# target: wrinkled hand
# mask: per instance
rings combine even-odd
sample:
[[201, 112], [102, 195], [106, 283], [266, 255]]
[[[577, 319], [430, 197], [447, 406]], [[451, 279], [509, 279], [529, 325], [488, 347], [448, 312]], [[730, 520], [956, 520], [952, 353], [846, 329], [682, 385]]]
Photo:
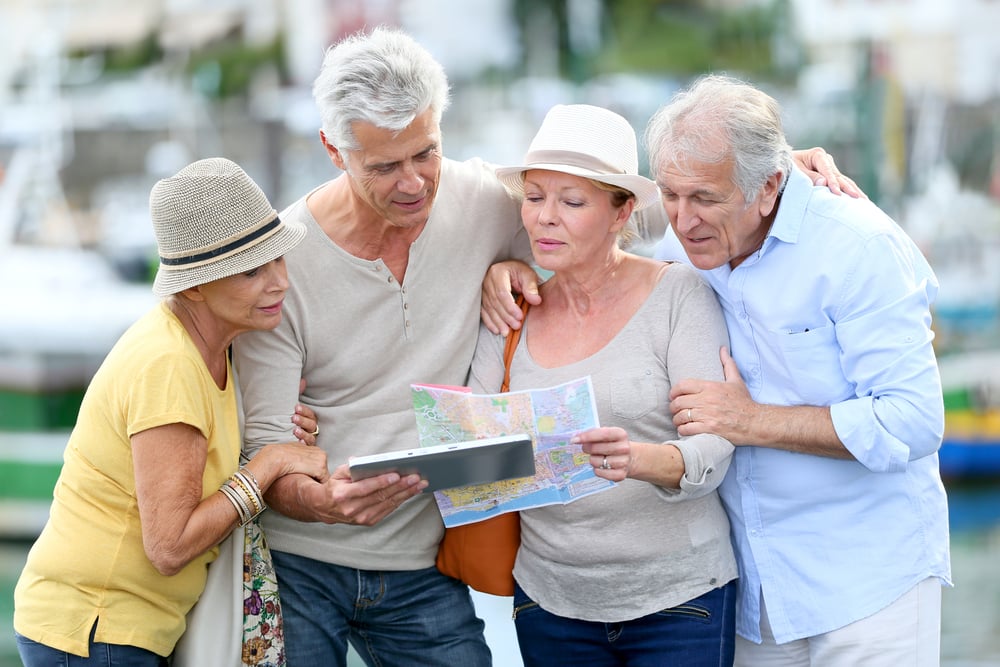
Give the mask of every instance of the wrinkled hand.
[[346, 463], [337, 467], [329, 478], [316, 490], [321, 496], [315, 504], [320, 520], [328, 524], [342, 523], [367, 526], [373, 526], [393, 512], [408, 499], [422, 492], [429, 485], [416, 474], [403, 477], [396, 473], [389, 473], [353, 482]]
[[512, 292], [523, 294], [531, 305], [541, 304], [541, 298], [538, 292], [538, 275], [529, 265], [516, 260], [495, 263], [488, 269], [483, 281], [481, 304], [481, 317], [483, 322], [492, 333], [506, 336], [511, 329], [520, 329], [523, 314], [515, 302]]
[[325, 482], [330, 476], [328, 468], [327, 455], [324, 450], [317, 447], [298, 442], [267, 444], [252, 460], [251, 464], [267, 465], [274, 479], [287, 475], [298, 473], [306, 475], [321, 483]]
[[633, 461], [631, 443], [627, 433], [624, 429], [616, 427], [602, 427], [587, 430], [576, 435], [570, 440], [574, 444], [580, 444], [584, 452], [590, 455], [590, 464], [594, 467], [596, 476], [618, 482], [628, 477]]
[[835, 163], [834, 158], [821, 147], [815, 147], [810, 149], [793, 151], [793, 157], [797, 165], [812, 181], [814, 185], [827, 186], [833, 194], [839, 195], [843, 193], [856, 198], [869, 198], [852, 179], [840, 173]]
[[689, 379], [682, 380], [671, 388], [669, 407], [679, 435], [687, 436], [710, 432], [725, 438], [735, 445], [748, 442], [750, 430], [754, 422], [759, 404], [753, 401], [727, 348], [722, 347], [720, 353], [725, 378], [723, 382]]

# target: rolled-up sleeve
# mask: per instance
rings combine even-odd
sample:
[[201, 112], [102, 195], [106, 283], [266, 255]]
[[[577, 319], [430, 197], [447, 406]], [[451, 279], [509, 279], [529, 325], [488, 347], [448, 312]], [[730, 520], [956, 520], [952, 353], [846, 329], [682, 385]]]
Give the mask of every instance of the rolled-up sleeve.
[[930, 309], [938, 288], [936, 279], [923, 257], [901, 239], [890, 235], [876, 235], [866, 243], [844, 288], [843, 311], [837, 316], [836, 333], [841, 352], [841, 365], [844, 375], [854, 386], [855, 397], [831, 405], [831, 416], [836, 432], [847, 449], [866, 467], [874, 472], [897, 472], [905, 469], [908, 462], [933, 454], [940, 447], [944, 425], [944, 415], [941, 382], [934, 351]]
[[703, 496], [716, 490], [724, 479], [732, 460], [733, 446], [728, 440], [712, 434], [699, 434], [668, 443], [675, 445], [681, 453], [685, 464], [685, 471], [680, 481], [680, 489], [659, 488], [665, 499], [683, 500]]

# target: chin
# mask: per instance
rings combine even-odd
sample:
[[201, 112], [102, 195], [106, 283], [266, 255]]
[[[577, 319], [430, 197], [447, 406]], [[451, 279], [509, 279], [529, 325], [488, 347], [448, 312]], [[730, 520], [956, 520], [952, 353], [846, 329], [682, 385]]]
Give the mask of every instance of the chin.
[[418, 211], [401, 215], [397, 215], [390, 219], [394, 227], [405, 229], [409, 229], [421, 226], [425, 224], [429, 218], [430, 208], [425, 206]]
[[689, 260], [694, 267], [701, 270], [711, 270], [723, 265], [726, 261], [711, 257], [694, 255], [694, 256], [688, 254]]
[[257, 322], [257, 325], [256, 329], [261, 330], [272, 330], [280, 324], [282, 318], [280, 314], [268, 317], [262, 321]]

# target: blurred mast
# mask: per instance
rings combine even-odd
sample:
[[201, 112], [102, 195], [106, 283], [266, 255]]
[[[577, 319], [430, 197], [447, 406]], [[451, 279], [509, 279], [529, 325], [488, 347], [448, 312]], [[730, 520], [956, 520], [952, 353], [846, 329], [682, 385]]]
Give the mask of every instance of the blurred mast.
[[1, 84], [5, 110], [0, 132], [13, 142], [13, 151], [0, 185], [0, 250], [16, 242], [46, 242], [53, 233], [79, 244], [79, 235], [71, 221], [59, 174], [72, 149], [72, 136], [68, 134], [65, 120], [66, 108], [61, 99], [60, 86], [61, 49], [60, 22], [61, 15], [42, 17], [44, 5], [27, 7], [19, 4], [15, 9], [24, 15], [18, 17], [24, 27], [8, 44], [10, 62], [23, 63], [24, 89], [18, 95], [14, 94], [16, 70], [10, 69]]

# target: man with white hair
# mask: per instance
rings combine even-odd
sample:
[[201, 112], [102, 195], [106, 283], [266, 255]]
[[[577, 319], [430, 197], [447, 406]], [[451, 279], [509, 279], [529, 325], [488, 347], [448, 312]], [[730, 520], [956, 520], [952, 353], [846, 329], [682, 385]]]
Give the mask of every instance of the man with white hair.
[[947, 502], [937, 463], [943, 428], [942, 391], [933, 347], [930, 308], [939, 287], [929, 264], [899, 226], [868, 200], [832, 196], [794, 169], [776, 101], [752, 86], [726, 77], [708, 76], [681, 92], [650, 121], [646, 134], [652, 170], [673, 230], [656, 255], [690, 261], [717, 293], [727, 319], [732, 353], [721, 350], [726, 382], [688, 380], [672, 387], [670, 407], [680, 434], [715, 433], [737, 446], [721, 492], [731, 523], [740, 570], [737, 621], [736, 665], [841, 666], [939, 665], [941, 583], [950, 584]]
[[511, 257], [531, 257], [515, 204], [483, 161], [456, 162], [443, 158], [440, 119], [448, 101], [448, 84], [442, 67], [410, 37], [396, 30], [380, 29], [347, 38], [328, 51], [313, 91], [322, 116], [321, 142], [340, 174], [291, 205], [282, 215], [307, 225], [306, 241], [286, 258], [292, 288], [286, 300], [284, 325], [270, 336], [257, 336], [234, 348], [246, 415], [246, 443], [252, 451], [275, 438], [282, 408], [297, 390], [300, 374], [308, 381], [301, 401], [314, 408], [323, 432], [316, 439], [336, 468], [325, 484], [300, 474], [273, 488], [266, 499], [275, 510], [263, 523], [272, 549], [282, 597], [289, 665], [345, 665], [348, 640], [368, 664], [489, 665], [492, 661], [466, 585], [437, 571], [434, 560], [444, 527], [432, 494], [419, 494], [427, 484], [415, 475], [388, 474], [352, 483], [346, 463], [349, 457], [415, 447], [418, 442], [409, 386], [413, 381], [464, 386], [477, 339], [482, 275], [491, 263]]

